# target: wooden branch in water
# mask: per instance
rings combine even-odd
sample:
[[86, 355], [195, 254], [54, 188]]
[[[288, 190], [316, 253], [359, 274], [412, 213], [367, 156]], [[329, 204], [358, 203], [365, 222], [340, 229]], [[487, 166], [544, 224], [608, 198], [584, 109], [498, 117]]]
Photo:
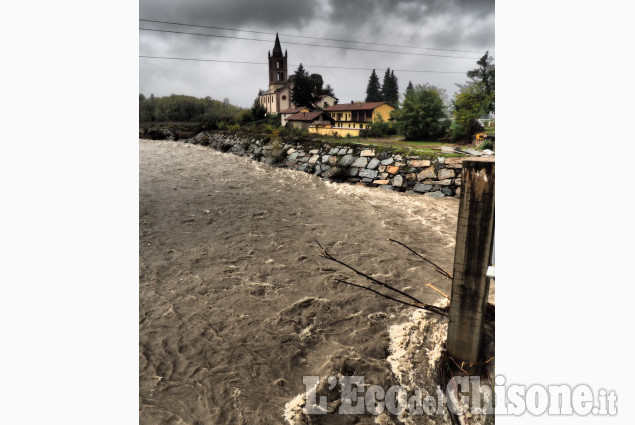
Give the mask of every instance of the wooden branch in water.
[[432, 289], [438, 293], [443, 296], [447, 299], [451, 299], [449, 298], [451, 297], [441, 291], [437, 288], [431, 284], [430, 283], [426, 283], [424, 286]]
[[350, 282], [340, 279], [336, 279], [337, 282], [346, 284], [352, 286], [358, 287], [372, 292], [380, 296], [393, 301], [406, 305], [413, 307], [422, 309], [441, 315], [447, 316], [448, 312], [444, 310], [435, 306], [432, 306], [417, 302], [416, 303], [403, 301], [381, 293], [380, 292], [368, 287]]
[[366, 274], [357, 270], [351, 266], [337, 259], [327, 252], [317, 240], [315, 240], [318, 245], [322, 250], [321, 256], [344, 266], [348, 268], [357, 274], [367, 279], [376, 284], [384, 287], [388, 289], [396, 292], [410, 299], [419, 304], [423, 304], [421, 301], [406, 293], [397, 289]]
[[437, 272], [443, 275], [447, 278], [451, 280], [452, 280], [452, 275], [436, 264], [424, 257], [422, 255], [415, 251], [411, 248], [403, 243], [399, 241], [392, 239], [387, 239], [392, 242], [394, 242], [402, 246], [410, 251], [422, 259], [433, 266]]

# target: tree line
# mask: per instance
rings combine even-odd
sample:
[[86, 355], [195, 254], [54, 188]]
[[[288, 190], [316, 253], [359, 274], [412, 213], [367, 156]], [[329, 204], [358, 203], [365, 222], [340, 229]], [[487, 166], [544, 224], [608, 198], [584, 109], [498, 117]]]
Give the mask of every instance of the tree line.
[[367, 85], [365, 102], [372, 102], [383, 101], [396, 108], [399, 106], [399, 93], [398, 80], [393, 71], [392, 72], [388, 67], [383, 77], [383, 83], [380, 85], [379, 79], [374, 68], [371, 74]]
[[[384, 101], [396, 108], [391, 115], [392, 126], [408, 140], [430, 140], [443, 138], [455, 141], [470, 141], [476, 132], [483, 130], [478, 118], [495, 112], [495, 67], [492, 59], [487, 51], [477, 62], [477, 68], [467, 72], [468, 82], [456, 85], [460, 88], [449, 103], [447, 97], [444, 90], [430, 84], [416, 85], [409, 83], [404, 94], [403, 101], [399, 103], [398, 83], [393, 71], [388, 68], [385, 73], [383, 85], [381, 85], [374, 69], [368, 81], [366, 102]], [[374, 127], [385, 129], [390, 127], [383, 121], [372, 124], [369, 134], [375, 136]]]
[[139, 122], [198, 122], [235, 121], [246, 109], [232, 105], [227, 97], [221, 102], [210, 97], [198, 98], [192, 96], [180, 95], [173, 95], [162, 97], [156, 97], [152, 94], [147, 98], [144, 94], [139, 94]]

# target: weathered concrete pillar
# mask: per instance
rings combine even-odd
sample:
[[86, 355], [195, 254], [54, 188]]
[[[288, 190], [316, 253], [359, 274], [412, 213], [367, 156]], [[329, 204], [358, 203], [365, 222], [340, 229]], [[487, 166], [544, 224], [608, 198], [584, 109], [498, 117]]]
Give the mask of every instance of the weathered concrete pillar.
[[446, 347], [450, 355], [459, 361], [477, 362], [481, 343], [490, 281], [486, 275], [491, 258], [494, 229], [494, 187], [495, 165], [494, 159], [484, 158], [470, 158], [463, 161], [462, 179], [456, 241], [453, 279], [449, 317], [449, 323]]

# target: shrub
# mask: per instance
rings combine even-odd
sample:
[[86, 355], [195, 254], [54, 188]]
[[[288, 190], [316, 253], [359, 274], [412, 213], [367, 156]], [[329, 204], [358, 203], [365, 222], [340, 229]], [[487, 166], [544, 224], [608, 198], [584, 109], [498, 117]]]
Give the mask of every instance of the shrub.
[[485, 139], [480, 145], [479, 148], [481, 151], [486, 149], [493, 150], [494, 148], [494, 143], [490, 140]]
[[153, 140], [162, 140], [166, 139], [166, 135], [160, 130], [156, 129], [151, 129], [150, 131], [149, 129], [148, 136]]
[[389, 122], [384, 121], [382, 116], [379, 112], [374, 121], [367, 128], [360, 131], [360, 137], [369, 137], [382, 138], [389, 135], [393, 135], [397, 133], [396, 128]]
[[240, 130], [240, 124], [236, 123], [235, 123], [228, 126], [227, 129], [229, 131], [235, 132]]
[[254, 120], [254, 118], [251, 111], [250, 110], [246, 110], [241, 112], [238, 116], [237, 121], [241, 123], [245, 123], [250, 122]]
[[278, 162], [281, 158], [282, 160], [283, 153], [282, 149], [283, 145], [282, 141], [279, 137], [275, 137], [275, 138], [272, 143], [272, 148], [269, 153], [269, 156], [272, 158], [274, 162]]

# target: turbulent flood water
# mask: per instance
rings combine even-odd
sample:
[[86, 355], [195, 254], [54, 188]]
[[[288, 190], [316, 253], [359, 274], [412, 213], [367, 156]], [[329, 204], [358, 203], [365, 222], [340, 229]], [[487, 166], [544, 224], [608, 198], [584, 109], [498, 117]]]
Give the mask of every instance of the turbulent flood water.
[[[360, 289], [336, 283], [336, 278], [365, 283], [346, 268], [320, 257], [315, 238], [334, 256], [428, 303], [440, 302], [441, 295], [423, 286], [429, 282], [447, 294], [451, 283], [405, 249], [387, 240], [391, 238], [404, 242], [448, 270], [452, 269], [458, 200], [453, 198], [434, 198], [346, 184], [329, 183], [306, 173], [276, 168], [212, 149], [178, 142], [140, 140], [140, 303], [139, 310], [140, 424], [402, 423], [399, 418], [387, 416], [358, 418], [341, 415], [308, 419], [300, 415], [305, 389], [302, 376], [360, 375], [387, 388], [396, 382], [405, 387], [433, 386], [431, 374], [445, 330], [442, 320], [408, 306], [400, 305]], [[430, 417], [414, 423], [430, 423]]]

